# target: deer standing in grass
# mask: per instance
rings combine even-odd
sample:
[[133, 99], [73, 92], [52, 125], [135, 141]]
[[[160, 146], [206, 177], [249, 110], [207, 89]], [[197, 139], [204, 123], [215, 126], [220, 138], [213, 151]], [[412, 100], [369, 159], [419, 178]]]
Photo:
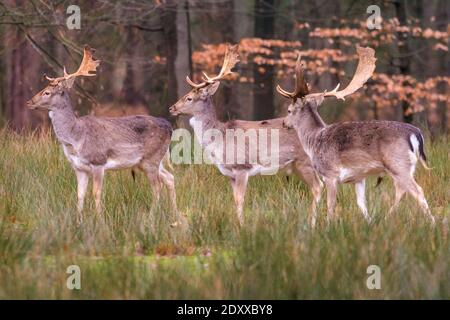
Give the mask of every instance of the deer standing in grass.
[[[262, 135], [267, 133], [267, 141], [271, 140], [273, 134], [278, 134], [279, 139], [274, 143], [278, 143], [278, 150], [276, 155], [278, 160], [274, 167], [258, 158], [255, 162], [250, 161], [249, 154], [261, 154], [260, 143], [251, 144], [247, 140], [243, 150], [236, 145], [234, 137], [225, 140], [224, 145], [215, 149], [214, 154], [219, 155], [212, 160], [222, 174], [230, 178], [239, 222], [243, 224], [243, 208], [244, 198], [249, 177], [259, 174], [264, 174], [292, 163], [296, 172], [309, 186], [313, 194], [312, 210], [315, 211], [316, 205], [320, 198], [322, 184], [309, 159], [302, 147], [295, 131], [283, 127], [283, 118], [260, 121], [248, 121], [234, 120], [226, 122], [220, 122], [217, 118], [212, 98], [220, 85], [220, 81], [232, 73], [232, 69], [238, 61], [238, 47], [227, 45], [223, 65], [219, 74], [214, 77], [209, 77], [205, 74], [202, 83], [195, 83], [186, 77], [187, 82], [194, 88], [169, 108], [172, 115], [186, 114], [191, 116], [190, 123], [198, 140], [204, 149], [217, 147], [203, 135], [199, 134], [208, 130], [215, 130], [220, 132], [224, 138], [230, 130], [236, 134], [249, 135], [254, 134], [258, 141], [263, 139]], [[235, 161], [230, 163], [222, 160], [226, 158], [225, 153], [231, 149], [241, 155], [246, 154], [242, 162]]]
[[299, 55], [296, 66], [296, 84], [294, 92], [287, 92], [277, 85], [277, 91], [283, 96], [292, 100], [285, 122], [285, 126], [295, 128], [301, 141], [315, 168], [323, 178], [327, 191], [328, 219], [333, 216], [336, 199], [337, 183], [354, 183], [356, 188], [357, 203], [366, 219], [370, 222], [370, 217], [367, 210], [365, 195], [365, 180], [367, 176], [387, 174], [392, 177], [395, 188], [395, 200], [389, 212], [390, 213], [395, 209], [403, 195], [407, 192], [415, 198], [429, 219], [434, 223], [434, 218], [430, 211], [422, 189], [415, 181], [414, 176], [417, 160], [426, 168], [426, 157], [424, 151], [424, 140], [420, 129], [409, 124], [392, 121], [360, 121], [339, 123], [326, 125], [318, 113], [318, 108], [323, 102], [325, 97], [335, 97], [342, 100], [362, 87], [374, 72], [375, 64], [374, 49], [357, 47], [359, 61], [354, 77], [345, 89], [338, 91], [339, 84], [333, 91], [329, 92], [310, 94], [303, 72]]
[[26, 103], [32, 109], [41, 109], [48, 110], [55, 133], [63, 148], [64, 153], [75, 171], [77, 179], [78, 211], [78, 223], [82, 223], [83, 217], [82, 211], [90, 175], [92, 176], [96, 210], [101, 214], [101, 194], [104, 175], [106, 170], [120, 169], [137, 167], [145, 172], [150, 182], [154, 195], [154, 206], [158, 200], [162, 183], [168, 188], [173, 210], [177, 213], [175, 188], [173, 175], [163, 167], [162, 161], [169, 147], [171, 139], [172, 128], [169, 122], [164, 119], [141, 115], [115, 118], [87, 116], [77, 117], [70, 101], [69, 92], [76, 78], [80, 76], [94, 76], [100, 61], [93, 58], [93, 50], [86, 45], [80, 67], [75, 73], [69, 74], [64, 70], [64, 76], [57, 78], [48, 78], [50, 84]]

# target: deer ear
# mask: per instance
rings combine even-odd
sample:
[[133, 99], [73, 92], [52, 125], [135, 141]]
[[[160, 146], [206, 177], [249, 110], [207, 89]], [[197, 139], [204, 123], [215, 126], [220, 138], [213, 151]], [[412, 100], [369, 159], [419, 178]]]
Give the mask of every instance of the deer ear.
[[205, 97], [210, 96], [214, 95], [218, 88], [220, 84], [220, 82], [218, 81], [202, 89], [202, 98], [207, 98]]

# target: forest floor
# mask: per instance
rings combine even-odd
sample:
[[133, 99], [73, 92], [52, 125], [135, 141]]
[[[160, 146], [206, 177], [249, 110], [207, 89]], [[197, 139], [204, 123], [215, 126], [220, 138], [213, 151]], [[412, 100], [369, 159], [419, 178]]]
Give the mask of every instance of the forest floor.
[[[179, 208], [188, 215], [189, 227], [170, 228], [173, 219], [166, 193], [162, 193], [162, 204], [151, 211], [152, 198], [149, 184], [143, 174], [138, 174], [134, 182], [129, 170], [107, 173], [103, 195], [104, 219], [96, 215], [91, 194], [87, 197], [85, 221], [79, 228], [76, 224], [76, 189], [75, 174], [52, 135], [17, 135], [4, 130], [0, 132], [0, 298], [97, 299], [137, 298], [158, 299], [339, 299], [450, 298], [450, 241], [447, 221], [450, 213], [450, 180], [449, 139], [442, 138], [425, 146], [432, 171], [426, 171], [418, 164], [417, 181], [423, 188], [437, 222], [433, 228], [410, 197], [405, 198], [396, 212], [386, 219], [386, 214], [393, 199], [393, 187], [390, 179], [385, 179], [377, 189], [375, 178], [367, 182], [368, 206], [374, 222], [368, 226], [357, 206], [353, 187], [347, 184], [339, 189], [336, 219], [327, 225], [325, 200], [320, 206], [318, 226], [313, 230], [308, 224], [308, 210], [312, 197], [306, 187], [296, 176], [287, 180], [283, 174], [251, 178], [245, 203], [245, 226], [238, 228], [229, 181], [210, 165], [181, 165], [174, 168]], [[81, 290], [69, 290], [66, 285], [69, 265], [79, 265], [81, 272]], [[371, 264], [380, 267], [381, 290], [367, 288], [367, 269]]]

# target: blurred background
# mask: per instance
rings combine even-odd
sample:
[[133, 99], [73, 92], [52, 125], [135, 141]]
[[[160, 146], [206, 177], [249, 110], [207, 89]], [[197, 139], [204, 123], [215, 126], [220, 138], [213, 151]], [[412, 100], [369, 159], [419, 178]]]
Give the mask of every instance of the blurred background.
[[[45, 128], [50, 124], [46, 112], [26, 110], [25, 102], [48, 83], [42, 75], [60, 76], [64, 67], [73, 72], [81, 61], [83, 44], [96, 48], [96, 58], [103, 60], [96, 77], [79, 80], [71, 97], [79, 115], [91, 114], [105, 116], [144, 114], [166, 117], [179, 126], [186, 126], [183, 119], [177, 120], [169, 116], [168, 107], [191, 89], [184, 80], [187, 75], [199, 81], [203, 70], [212, 75], [220, 70], [226, 42], [239, 43], [241, 60], [236, 69], [237, 75], [228, 81], [224, 81], [215, 98], [219, 119], [266, 119], [285, 115], [288, 102], [276, 93], [276, 84], [291, 90], [293, 83], [292, 73], [297, 51], [301, 52], [307, 71], [307, 79], [313, 92], [334, 88], [339, 81], [344, 87], [351, 78], [356, 67], [355, 44], [376, 48], [377, 64], [376, 73], [363, 89], [344, 102], [328, 101], [321, 111], [327, 122], [362, 119], [387, 119], [416, 123], [434, 136], [448, 133], [450, 117], [450, 61], [448, 52], [450, 4], [447, 0], [334, 1], [254, 0], [187, 0], [123, 1], [101, 0], [96, 1], [4, 0], [0, 4], [0, 126], [8, 125], [16, 131]], [[80, 7], [80, 29], [69, 30], [67, 22], [73, 15], [66, 11], [71, 4]], [[375, 21], [367, 9], [371, 4], [380, 7], [379, 29], [369, 29], [366, 21]]]

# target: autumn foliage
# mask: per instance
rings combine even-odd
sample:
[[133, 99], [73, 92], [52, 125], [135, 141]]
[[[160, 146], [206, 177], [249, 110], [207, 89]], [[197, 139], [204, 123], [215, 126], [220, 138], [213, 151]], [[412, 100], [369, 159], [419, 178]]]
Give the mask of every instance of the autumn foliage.
[[[241, 58], [240, 71], [240, 76], [233, 79], [243, 83], [253, 83], [252, 73], [246, 72], [246, 65], [253, 63], [259, 65], [258, 71], [264, 74], [266, 65], [276, 66], [276, 77], [280, 79], [287, 77], [291, 77], [298, 52], [302, 55], [310, 85], [315, 83], [317, 79], [325, 74], [331, 75], [336, 79], [336, 83], [341, 82], [345, 84], [350, 80], [344, 71], [349, 69], [349, 65], [355, 66], [357, 57], [354, 45], [369, 46], [376, 49], [377, 63], [377, 70], [366, 86], [370, 94], [356, 93], [352, 99], [361, 99], [368, 103], [373, 103], [378, 108], [385, 108], [392, 107], [401, 103], [406, 103], [405, 115], [422, 111], [426, 108], [435, 109], [439, 103], [450, 104], [450, 97], [448, 93], [450, 86], [450, 76], [438, 76], [426, 78], [418, 78], [384, 67], [396, 59], [393, 55], [409, 41], [421, 41], [433, 51], [439, 51], [448, 52], [449, 33], [420, 27], [417, 20], [409, 20], [409, 25], [401, 25], [396, 17], [383, 22], [380, 30], [369, 30], [366, 25], [366, 21], [351, 21], [344, 19], [339, 20], [340, 28], [313, 28], [307, 23], [297, 23], [296, 28], [301, 32], [307, 33], [310, 42], [314, 40], [320, 40], [320, 49], [312, 49], [300, 41], [269, 40], [256, 38], [244, 38], [239, 43], [239, 50]], [[225, 51], [225, 43], [219, 44], [204, 44], [202, 50], [195, 51], [192, 57], [197, 77], [201, 76], [200, 71], [206, 70], [211, 72], [219, 67]], [[317, 91], [332, 88], [319, 88], [312, 86], [312, 91]], [[389, 54], [393, 49], [394, 54]]]

